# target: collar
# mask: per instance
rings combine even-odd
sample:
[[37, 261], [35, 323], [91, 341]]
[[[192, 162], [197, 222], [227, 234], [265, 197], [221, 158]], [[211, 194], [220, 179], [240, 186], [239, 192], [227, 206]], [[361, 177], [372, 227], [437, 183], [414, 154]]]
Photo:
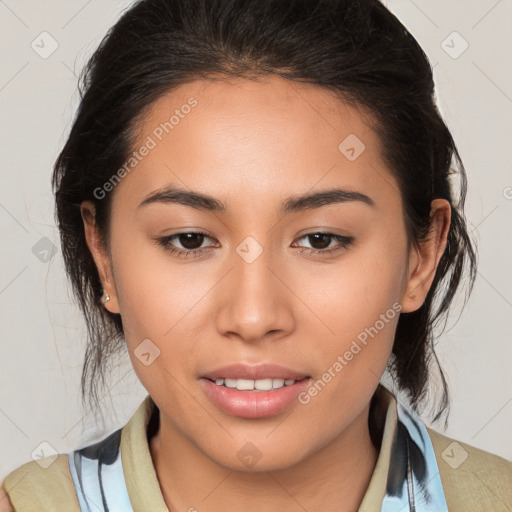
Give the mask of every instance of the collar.
[[[399, 402], [387, 388], [379, 384], [372, 400], [371, 419], [382, 433], [378, 458], [367, 489], [357, 512], [448, 512], [434, 449], [425, 425], [416, 413]], [[149, 510], [157, 512], [168, 512], [158, 481], [149, 449], [147, 433], [156, 405], [148, 394], [125, 426], [98, 443], [69, 454], [71, 472], [82, 510], [124, 511], [133, 510], [138, 511]]]
[[449, 512], [433, 446], [426, 427], [418, 415], [411, 409], [404, 405], [383, 385], [379, 384], [374, 396], [375, 404], [374, 418], [384, 417], [382, 442], [377, 462], [368, 487], [357, 512]]

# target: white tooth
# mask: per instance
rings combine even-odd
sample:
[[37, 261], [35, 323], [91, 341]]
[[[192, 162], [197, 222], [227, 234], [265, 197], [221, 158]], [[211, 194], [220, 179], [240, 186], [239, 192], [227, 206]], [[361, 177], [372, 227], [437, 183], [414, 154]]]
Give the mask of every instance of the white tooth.
[[279, 389], [285, 386], [291, 385], [297, 382], [293, 379], [275, 379], [269, 378], [256, 380], [246, 379], [233, 379], [227, 378], [223, 379], [219, 378], [214, 382], [218, 385], [223, 385], [229, 388], [235, 388], [244, 391], [248, 390], [265, 391], [269, 391], [273, 389]]
[[253, 390], [254, 388], [255, 381], [254, 380], [244, 379], [237, 379], [236, 384], [236, 388], [239, 390]]
[[255, 381], [255, 383], [254, 387], [256, 390], [267, 391], [272, 389], [273, 381], [270, 377], [266, 379], [260, 379]]
[[284, 385], [284, 379], [272, 379], [272, 385], [273, 389], [277, 389], [283, 387]]

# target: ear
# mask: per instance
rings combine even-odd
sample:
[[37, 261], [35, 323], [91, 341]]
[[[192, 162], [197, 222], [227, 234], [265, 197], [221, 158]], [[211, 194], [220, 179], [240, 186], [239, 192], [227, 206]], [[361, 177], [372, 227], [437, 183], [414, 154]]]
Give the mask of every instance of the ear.
[[413, 312], [420, 308], [423, 304], [429, 291], [436, 273], [437, 267], [446, 247], [451, 218], [451, 208], [449, 202], [444, 199], [436, 199], [431, 202], [430, 221], [430, 227], [426, 240], [420, 242], [412, 247], [409, 256], [408, 275], [402, 303], [402, 312]]
[[100, 236], [99, 230], [96, 224], [96, 210], [93, 201], [83, 201], [80, 206], [81, 215], [84, 223], [85, 238], [89, 249], [95, 262], [104, 292], [110, 296], [110, 300], [103, 305], [110, 313], [120, 313], [119, 304], [112, 269], [111, 260], [107, 250], [104, 246]]

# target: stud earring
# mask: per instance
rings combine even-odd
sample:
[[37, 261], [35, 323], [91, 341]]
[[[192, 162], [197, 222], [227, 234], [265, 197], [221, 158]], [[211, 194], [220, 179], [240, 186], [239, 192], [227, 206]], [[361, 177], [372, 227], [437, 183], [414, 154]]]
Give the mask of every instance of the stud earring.
[[101, 299], [102, 303], [104, 304], [110, 300], [112, 298], [109, 295], [104, 293]]

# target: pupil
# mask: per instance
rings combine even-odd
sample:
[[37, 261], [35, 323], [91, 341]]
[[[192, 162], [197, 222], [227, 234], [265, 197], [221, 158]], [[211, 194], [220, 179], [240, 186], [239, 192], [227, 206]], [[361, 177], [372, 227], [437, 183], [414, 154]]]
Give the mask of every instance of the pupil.
[[[330, 239], [331, 237], [327, 234], [317, 233], [312, 235], [308, 235], [310, 244], [314, 247], [314, 248], [319, 249], [325, 248], [329, 246]], [[319, 239], [327, 243], [321, 244], [321, 247], [314, 246], [315, 242], [318, 242]]]
[[[201, 245], [204, 237], [205, 236], [197, 233], [187, 233], [179, 236], [179, 242], [187, 249], [191, 249], [191, 250], [199, 248]], [[198, 240], [196, 240], [199, 239], [199, 243]]]

